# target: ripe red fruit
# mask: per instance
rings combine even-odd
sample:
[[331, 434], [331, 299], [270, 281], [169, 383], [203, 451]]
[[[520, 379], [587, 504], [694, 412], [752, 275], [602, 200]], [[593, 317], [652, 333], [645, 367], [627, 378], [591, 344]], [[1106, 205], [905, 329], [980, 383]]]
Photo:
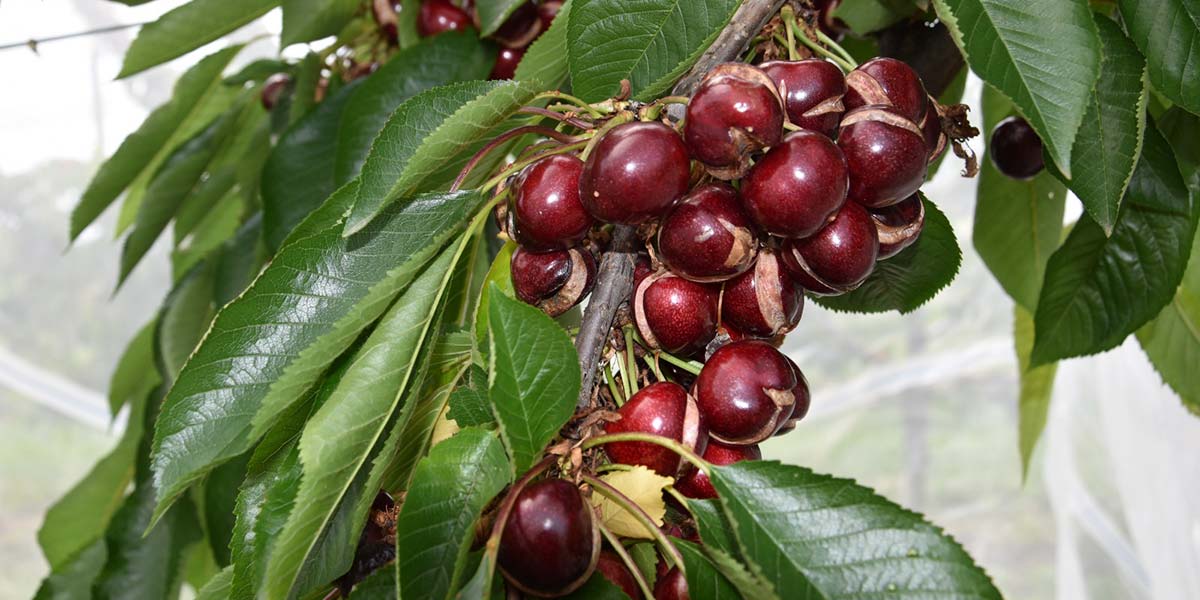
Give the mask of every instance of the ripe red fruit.
[[928, 163], [933, 163], [944, 153], [948, 145], [948, 139], [942, 126], [940, 116], [936, 106], [936, 101], [930, 96], [930, 107], [923, 121], [920, 125], [929, 153]]
[[873, 271], [879, 248], [878, 236], [875, 223], [867, 211], [856, 203], [848, 202], [831, 223], [815, 235], [804, 240], [789, 240], [783, 245], [784, 264], [792, 276], [807, 290], [818, 295], [837, 295], [857, 288]]
[[523, 50], [542, 32], [542, 25], [537, 6], [532, 2], [525, 2], [516, 8], [502, 25], [490, 36], [505, 48], [519, 48]]
[[657, 581], [654, 588], [654, 596], [655, 600], [690, 600], [686, 578], [678, 567], [674, 567]]
[[262, 88], [260, 97], [261, 103], [265, 110], [271, 111], [291, 84], [291, 77], [285, 73], [277, 73], [267, 78]]
[[573, 484], [562, 479], [548, 479], [531, 484], [520, 492], [502, 532], [498, 557], [500, 571], [510, 583], [525, 592], [539, 596], [557, 596], [569, 593], [584, 583], [591, 574], [598, 560], [600, 545], [598, 524], [591, 508]]
[[545, 250], [573, 247], [583, 240], [594, 223], [579, 198], [579, 180], [584, 163], [573, 155], [553, 155], [536, 161], [521, 171], [512, 187], [514, 195], [510, 212], [513, 227], [509, 229], [518, 243], [530, 249]]
[[417, 18], [417, 26], [418, 34], [422, 37], [428, 37], [448, 31], [462, 30], [472, 26], [472, 19], [467, 12], [447, 0], [422, 0]]
[[753, 265], [758, 245], [749, 217], [744, 212], [736, 190], [727, 184], [713, 183], [696, 188], [673, 206], [660, 223], [658, 238], [659, 256], [673, 273], [690, 280], [710, 282], [725, 280], [744, 272]]
[[620, 125], [605, 133], [596, 144], [586, 162], [580, 181], [580, 197], [588, 211], [597, 219], [610, 223], [638, 224], [660, 216], [679, 198], [689, 190], [690, 164], [683, 141], [674, 130], [659, 122], [634, 122]]
[[896, 203], [915, 193], [924, 182], [927, 169], [929, 152], [923, 133], [913, 122], [887, 106], [867, 106], [848, 112], [841, 122], [838, 142], [849, 168], [849, 197], [865, 207], [877, 208]]
[[793, 430], [798, 422], [804, 418], [808, 412], [811, 402], [811, 392], [807, 381], [802, 372], [793, 360], [788, 357], [788, 361], [796, 377], [797, 383], [793, 390], [793, 394], [795, 398], [795, 402], [792, 413], [784, 425], [775, 435], [781, 435], [789, 432]]
[[723, 63], [709, 72], [693, 95], [686, 109], [684, 140], [691, 156], [708, 166], [711, 174], [722, 179], [733, 179], [743, 175], [750, 154], [779, 142], [783, 132], [784, 112], [780, 95], [770, 77], [759, 68], [742, 63]]
[[990, 156], [993, 163], [1001, 173], [1011, 178], [1021, 180], [1031, 179], [1043, 170], [1044, 162], [1042, 142], [1037, 134], [1024, 118], [1012, 116], [1000, 122], [993, 131], [990, 141]]
[[918, 74], [906, 63], [892, 58], [878, 57], [864, 63], [846, 76], [847, 92], [845, 99], [846, 110], [850, 110], [869, 105], [885, 105], [894, 107], [899, 114], [916, 123], [922, 123], [928, 108], [928, 94]]
[[845, 77], [839, 67], [825, 60], [813, 58], [800, 61], [773, 61], [762, 64], [761, 68], [775, 83], [784, 101], [789, 121], [802, 128], [818, 132], [829, 137], [836, 135], [839, 122], [844, 111], [843, 98], [847, 90]]
[[716, 350], [708, 359], [696, 381], [696, 396], [698, 406], [712, 438], [725, 443], [745, 445], [755, 444], [773, 435], [791, 415], [795, 399], [791, 390], [796, 386], [796, 380], [786, 357], [769, 343], [757, 340], [744, 340], [729, 343]]
[[560, 11], [563, 4], [562, 0], [544, 0], [537, 7], [539, 17], [543, 32], [550, 27]]
[[709, 285], [687, 280], [666, 271], [645, 278], [635, 291], [633, 306], [636, 325], [640, 334], [651, 349], [662, 349], [670, 353], [691, 356], [700, 354], [716, 334], [718, 319], [719, 290]]
[[622, 559], [612, 551], [602, 550], [595, 568], [600, 574], [622, 590], [630, 599], [635, 600], [643, 597], [636, 580]]
[[493, 68], [489, 75], [489, 79], [494, 80], [504, 80], [514, 78], [515, 72], [525, 53], [526, 48], [501, 48], [497, 55]]
[[[716, 466], [724, 466], [747, 460], [761, 460], [762, 456], [758, 445], [731, 445], [722, 443], [716, 440], [710, 440], [701, 458]], [[702, 471], [692, 466], [687, 469], [686, 474], [679, 478], [675, 485], [676, 490], [688, 498], [699, 499], [712, 499], [718, 496], [708, 476]]]
[[741, 193], [748, 212], [761, 229], [780, 237], [802, 238], [816, 233], [832, 214], [836, 212], [846, 200], [848, 185], [847, 163], [838, 147], [828, 138], [813, 131], [798, 131], [790, 134], [756, 163], [742, 183]]
[[[604, 431], [610, 434], [633, 432], [646, 433], [666, 437], [677, 441], [696, 452], [703, 452], [708, 436], [694, 399], [679, 384], [668, 382], [658, 382], [641, 389], [618, 410], [621, 419], [607, 424]], [[645, 466], [664, 476], [675, 477], [680, 468], [681, 458], [671, 450], [646, 442], [615, 442], [605, 445], [606, 453], [614, 463]]]
[[589, 251], [581, 248], [575, 248], [538, 253], [518, 247], [511, 256], [510, 271], [515, 293], [524, 302], [536, 306], [552, 317], [562, 314], [580, 302], [591, 291], [596, 273], [596, 261]]
[[738, 333], [758, 337], [773, 337], [787, 332], [794, 328], [801, 318], [804, 300], [803, 291], [784, 268], [777, 250], [766, 248], [760, 252], [754, 267], [726, 284], [721, 305], [722, 324], [732, 326]]
[[912, 244], [918, 239], [923, 228], [925, 212], [923, 203], [919, 195], [914, 194], [901, 202], [888, 207], [869, 211], [877, 229], [879, 244], [877, 260], [884, 260], [895, 255]]

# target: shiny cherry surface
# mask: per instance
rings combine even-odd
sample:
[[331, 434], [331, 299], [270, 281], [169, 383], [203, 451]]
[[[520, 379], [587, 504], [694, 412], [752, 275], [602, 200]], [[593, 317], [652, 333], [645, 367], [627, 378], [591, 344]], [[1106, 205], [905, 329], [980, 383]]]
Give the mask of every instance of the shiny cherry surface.
[[847, 90], [845, 78], [840, 68], [826, 60], [813, 58], [799, 61], [773, 61], [762, 64], [762, 69], [775, 83], [784, 100], [789, 120], [795, 125], [832, 137], [837, 133], [838, 124], [844, 111], [843, 99]]
[[571, 247], [583, 240], [594, 223], [579, 198], [579, 179], [583, 169], [583, 162], [575, 156], [559, 154], [538, 160], [521, 171], [513, 186], [513, 199], [511, 209], [514, 227], [513, 236], [523, 247], [545, 250]]
[[[605, 432], [611, 434], [631, 432], [646, 433], [669, 438], [680, 442], [697, 453], [703, 452], [708, 436], [695, 402], [681, 385], [670, 382], [657, 382], [638, 391], [617, 411], [621, 418], [606, 425]], [[613, 442], [605, 445], [605, 451], [614, 463], [645, 466], [664, 476], [675, 477], [681, 465], [681, 458], [671, 450], [647, 442]]]
[[990, 139], [989, 154], [993, 163], [1002, 174], [1014, 179], [1025, 180], [1033, 178], [1044, 169], [1043, 147], [1040, 138], [1028, 122], [1018, 116], [1011, 116], [1000, 122], [993, 131]]
[[874, 269], [879, 247], [877, 230], [874, 221], [864, 208], [855, 203], [847, 203], [832, 222], [814, 236], [801, 240], [790, 240], [783, 246], [785, 266], [803, 287], [813, 293], [821, 295], [836, 295], [857, 288]]
[[[710, 440], [701, 458], [717, 466], [725, 466], [746, 460], [762, 460], [762, 455], [758, 445], [729, 445], [716, 440]], [[696, 499], [715, 499], [718, 495], [707, 475], [702, 471], [691, 466], [675, 485], [676, 489], [686, 497]]]
[[774, 434], [792, 413], [794, 401], [792, 390], [796, 384], [795, 376], [785, 356], [769, 343], [757, 340], [743, 340], [728, 343], [715, 351], [708, 359], [696, 381], [696, 396], [701, 415], [713, 438], [724, 443], [746, 445], [758, 443]]
[[767, 248], [760, 252], [753, 268], [728, 282], [725, 287], [721, 306], [723, 326], [731, 327], [739, 333], [755, 337], [772, 337], [789, 331], [796, 326], [802, 315], [804, 299], [803, 291], [783, 266], [778, 250]]
[[658, 238], [659, 256], [673, 273], [694, 281], [723, 281], [746, 271], [753, 265], [758, 245], [751, 221], [744, 211], [735, 189], [724, 182], [699, 186], [674, 205], [660, 223]]
[[916, 123], [922, 123], [928, 109], [928, 94], [919, 76], [909, 65], [896, 59], [887, 57], [878, 57], [865, 62], [846, 76], [847, 92], [845, 99], [846, 110], [850, 110], [869, 105], [888, 105], [894, 107], [898, 113]]
[[846, 200], [849, 183], [847, 163], [838, 147], [828, 138], [813, 131], [798, 131], [788, 135], [757, 162], [742, 182], [741, 195], [751, 217], [762, 230], [781, 237], [800, 238], [811, 235], [820, 229], [829, 217], [837, 211]]
[[502, 533], [498, 557], [499, 567], [509, 582], [529, 593], [544, 596], [563, 595], [579, 587], [591, 574], [599, 556], [599, 533], [593, 510], [573, 484], [561, 479], [548, 479], [531, 484], [519, 493]]
[[619, 125], [602, 135], [586, 161], [580, 182], [580, 196], [584, 205], [595, 218], [605, 222], [629, 224], [638, 224], [660, 216], [689, 189], [690, 163], [683, 141], [674, 130], [659, 122], [636, 122]]
[[639, 333], [651, 348], [660, 348], [670, 353], [691, 356], [699, 355], [716, 334], [718, 318], [719, 289], [711, 285], [687, 280], [670, 273], [659, 273], [645, 278], [635, 292], [634, 303], [634, 317]]
[[867, 106], [850, 112], [842, 119], [838, 142], [849, 168], [849, 198], [866, 207], [879, 208], [901, 201], [916, 192], [924, 182], [927, 170], [929, 151], [923, 133], [912, 121], [905, 118], [888, 106]]
[[420, 6], [417, 18], [417, 26], [418, 34], [422, 37], [428, 37], [448, 31], [462, 30], [472, 26], [472, 20], [469, 14], [448, 0], [422, 0]]

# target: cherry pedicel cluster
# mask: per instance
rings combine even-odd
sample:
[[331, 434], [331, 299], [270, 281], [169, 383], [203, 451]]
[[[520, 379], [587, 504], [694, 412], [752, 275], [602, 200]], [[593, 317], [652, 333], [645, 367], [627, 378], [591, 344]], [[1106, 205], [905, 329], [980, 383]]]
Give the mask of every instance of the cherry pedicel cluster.
[[[524, 2], [515, 9], [501, 26], [489, 37], [500, 46], [490, 77], [494, 79], [509, 79], [513, 77], [516, 69], [528, 46], [550, 26], [563, 4], [562, 0], [542, 0], [538, 2]], [[418, 34], [424, 38], [448, 31], [456, 31], [479, 27], [479, 19], [473, 0], [454, 2], [450, 0], [421, 0], [416, 23]], [[391, 29], [387, 30], [386, 19], [380, 19], [376, 10], [377, 19], [394, 40], [396, 35], [395, 22], [391, 21]]]

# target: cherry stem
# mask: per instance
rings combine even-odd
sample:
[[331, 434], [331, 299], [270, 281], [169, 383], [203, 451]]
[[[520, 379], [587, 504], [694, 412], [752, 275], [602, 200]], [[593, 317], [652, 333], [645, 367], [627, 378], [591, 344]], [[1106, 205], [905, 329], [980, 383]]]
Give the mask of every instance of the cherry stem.
[[687, 360], [680, 358], [660, 350], [655, 353], [668, 362], [694, 375], [699, 375], [703, 365], [695, 361]]
[[841, 56], [853, 69], [858, 67], [858, 63], [851, 54], [842, 47], [836, 41], [829, 37], [818, 27], [814, 30], [819, 41], [833, 50]]
[[640, 522], [660, 546], [670, 561], [684, 572], [682, 557], [678, 550], [641, 506], [609, 483], [590, 475], [583, 474], [580, 479], [592, 486], [595, 491], [611, 500]]
[[537, 153], [516, 161], [511, 164], [485, 183], [481, 188], [487, 190], [492, 188], [530, 164], [551, 155], [570, 153], [582, 148], [589, 142], [586, 140], [566, 144]]
[[[675, 498], [678, 503], [686, 508], [690, 506], [688, 503], [689, 499], [680, 492], [673, 486], [668, 486], [664, 489]], [[690, 507], [689, 510], [690, 513]]]
[[658, 359], [658, 355], [653, 355], [650, 353], [643, 354], [643, 359], [649, 368], [660, 382], [667, 381], [667, 379], [662, 372]]
[[515, 128], [498, 136], [481, 148], [464, 166], [450, 188], [450, 192], [458, 191], [466, 178], [485, 156], [506, 142], [521, 135], [534, 134], [555, 139], [565, 144], [569, 144], [578, 141], [577, 137], [567, 135], [550, 128], [539, 126], [530, 125]]
[[794, 31], [797, 39], [812, 51], [830, 60], [847, 72], [854, 70], [857, 67], [843, 58], [837, 53], [825, 47], [811, 39], [802, 31], [798, 30], [799, 26], [795, 19], [785, 19], [788, 28]]
[[629, 122], [633, 119], [633, 114], [628, 112], [623, 112], [613, 117], [603, 124], [591, 139], [580, 155], [581, 159], [586, 161], [598, 140], [602, 138], [604, 134], [619, 125]]
[[649, 599], [654, 597], [653, 592], [637, 565], [617, 536], [610, 531], [603, 523], [599, 523], [599, 529], [609, 543], [613, 550], [621, 559], [634, 578], [644, 597]]
[[617, 442], [644, 442], [654, 444], [671, 450], [693, 464], [707, 475], [710, 471], [712, 465], [706, 461], [693, 451], [677, 441], [667, 437], [641, 432], [624, 432], [593, 437], [584, 441], [581, 448], [586, 450], [601, 445]]
[[626, 350], [626, 363], [628, 366], [628, 376], [632, 376], [630, 399], [638, 391], [637, 372], [638, 370], [636, 356], [633, 343], [632, 329], [632, 325], [627, 325], [623, 328]]
[[518, 109], [518, 113], [536, 115], [552, 119], [572, 126], [582, 130], [588, 130], [594, 128], [594, 124], [592, 122], [579, 119], [543, 108], [532, 106], [526, 106]]
[[612, 366], [611, 364], [607, 367], [603, 368], [606, 380], [610, 393], [618, 407], [622, 406], [626, 403], [626, 398], [618, 386], [614, 378], [612, 371]]
[[575, 96], [559, 91], [547, 91], [537, 95], [534, 99], [552, 99], [561, 100], [582, 109], [595, 117], [599, 118], [604, 116], [604, 112], [581, 99]]

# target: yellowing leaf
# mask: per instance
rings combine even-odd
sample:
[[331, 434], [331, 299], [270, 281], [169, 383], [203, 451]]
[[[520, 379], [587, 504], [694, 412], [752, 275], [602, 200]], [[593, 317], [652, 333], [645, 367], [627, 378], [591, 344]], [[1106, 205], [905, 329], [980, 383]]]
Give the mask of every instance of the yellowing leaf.
[[[664, 488], [674, 482], [672, 478], [661, 476], [643, 466], [639, 466], [627, 471], [617, 471], [606, 474], [600, 478], [618, 490], [625, 496], [635, 502], [649, 515], [656, 525], [662, 525], [666, 509], [662, 496]], [[604, 525], [619, 537], [643, 539], [652, 539], [652, 535], [640, 521], [623, 507], [600, 493], [594, 493], [592, 499]]]

